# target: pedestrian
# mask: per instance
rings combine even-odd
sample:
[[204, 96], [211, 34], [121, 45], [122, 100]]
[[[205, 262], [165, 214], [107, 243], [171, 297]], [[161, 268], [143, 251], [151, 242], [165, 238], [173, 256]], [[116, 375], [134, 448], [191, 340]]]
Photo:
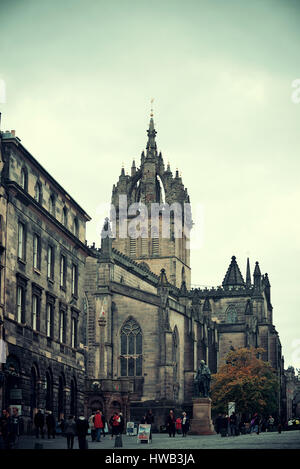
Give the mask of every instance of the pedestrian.
[[18, 439], [20, 435], [20, 417], [18, 414], [18, 410], [15, 406], [13, 409], [13, 412], [11, 418], [11, 442], [13, 446], [16, 446], [18, 442]]
[[142, 424], [146, 424], [146, 416], [145, 414], [142, 418], [140, 423]]
[[271, 432], [273, 431], [274, 423], [274, 419], [271, 414], [268, 419], [268, 431]]
[[84, 415], [80, 415], [76, 423], [76, 431], [78, 438], [78, 443], [79, 449], [83, 450], [88, 449], [88, 443], [86, 439], [89, 427], [89, 424], [87, 419], [85, 419]]
[[229, 418], [228, 415], [224, 414], [223, 414], [221, 422], [220, 431], [222, 437], [226, 437], [228, 433]]
[[258, 414], [256, 412], [254, 415], [254, 428], [253, 432], [254, 430], [258, 435], [260, 431], [260, 418]]
[[123, 414], [121, 411], [119, 414], [120, 421], [119, 426], [119, 434], [123, 434], [124, 430], [124, 426], [125, 424]]
[[94, 421], [95, 415], [94, 411], [91, 416], [90, 416], [88, 420], [90, 432], [91, 432], [91, 438], [92, 442], [94, 442], [96, 438], [96, 431], [94, 425]]
[[102, 434], [104, 438], [105, 436], [105, 432], [106, 420], [105, 416], [101, 411], [101, 416], [103, 424], [102, 430]]
[[119, 433], [119, 427], [121, 420], [117, 412], [114, 412], [114, 413], [110, 420], [111, 426], [111, 439], [113, 439], [113, 437], [118, 435]]
[[220, 413], [219, 413], [215, 421], [215, 430], [218, 435], [220, 432], [222, 418], [222, 414]]
[[150, 436], [149, 438], [151, 442], [152, 440], [152, 428], [154, 421], [154, 416], [151, 409], [146, 413], [145, 420], [145, 422], [143, 422], [149, 425], [150, 425]]
[[236, 436], [236, 432], [237, 418], [235, 412], [233, 412], [230, 416], [229, 420], [230, 428], [230, 432], [231, 436]]
[[181, 419], [179, 416], [175, 421], [176, 433], [179, 434], [181, 433], [182, 427]]
[[174, 438], [175, 436], [175, 416], [173, 412], [173, 410], [170, 410], [168, 417], [167, 415], [166, 426], [167, 428], [169, 433], [169, 437], [173, 436]]
[[10, 449], [11, 447], [11, 420], [9, 412], [5, 409], [2, 411], [2, 415], [0, 421], [0, 431], [3, 441], [4, 449]]
[[39, 438], [39, 431], [41, 434], [41, 436], [44, 440], [44, 425], [45, 421], [44, 416], [41, 410], [42, 409], [39, 409], [34, 418], [34, 424], [36, 428], [36, 438]]
[[68, 419], [66, 421], [64, 425], [64, 434], [66, 435], [67, 441], [67, 448], [69, 449], [73, 449], [74, 442], [74, 438], [76, 434], [76, 423], [74, 417], [75, 416], [70, 415]]
[[54, 416], [52, 413], [52, 411], [48, 411], [46, 418], [46, 423], [48, 435], [48, 439], [52, 438], [50, 437], [52, 436], [54, 440], [55, 438], [55, 426], [56, 424]]
[[116, 412], [114, 412], [109, 421], [109, 425], [111, 432], [111, 438], [112, 440], [114, 435], [113, 432], [113, 424], [115, 413]]
[[103, 427], [103, 423], [100, 410], [97, 410], [94, 419], [94, 426], [96, 434], [96, 440], [97, 442], [101, 442], [101, 431]]
[[186, 437], [186, 435], [189, 430], [189, 419], [187, 417], [186, 412], [183, 412], [181, 421], [182, 425], [182, 437]]

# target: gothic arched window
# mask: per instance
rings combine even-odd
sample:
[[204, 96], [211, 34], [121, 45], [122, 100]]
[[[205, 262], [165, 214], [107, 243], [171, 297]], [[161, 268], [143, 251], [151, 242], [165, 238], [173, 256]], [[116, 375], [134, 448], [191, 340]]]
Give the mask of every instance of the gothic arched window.
[[121, 354], [120, 353], [121, 376], [142, 376], [142, 333], [141, 329], [139, 325], [133, 318], [129, 318], [122, 327], [120, 334], [120, 338]]
[[225, 315], [227, 324], [228, 323], [236, 323], [237, 321], [237, 311], [234, 305], [229, 305], [227, 309]]

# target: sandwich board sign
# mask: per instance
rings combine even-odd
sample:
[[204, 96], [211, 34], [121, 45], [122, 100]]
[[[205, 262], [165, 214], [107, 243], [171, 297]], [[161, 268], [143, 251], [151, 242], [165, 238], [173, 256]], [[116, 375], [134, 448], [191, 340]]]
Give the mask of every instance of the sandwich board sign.
[[127, 435], [132, 436], [136, 435], [137, 433], [137, 429], [134, 422], [127, 422], [127, 426], [126, 431]]
[[138, 441], [147, 441], [148, 444], [150, 440], [151, 425], [149, 424], [139, 424], [138, 432], [138, 436], [137, 437]]

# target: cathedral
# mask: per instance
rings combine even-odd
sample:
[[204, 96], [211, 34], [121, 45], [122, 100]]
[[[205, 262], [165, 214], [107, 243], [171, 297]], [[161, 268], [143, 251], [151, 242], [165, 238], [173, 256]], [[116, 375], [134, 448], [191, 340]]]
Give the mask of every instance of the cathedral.
[[[184, 210], [190, 205], [189, 195], [177, 170], [174, 176], [157, 149], [155, 123], [151, 114], [146, 145], [138, 165], [133, 160], [130, 175], [126, 175], [123, 167], [117, 183], [113, 186], [111, 201], [115, 211], [114, 220], [106, 220], [101, 235], [101, 247], [88, 246], [85, 237], [86, 224], [91, 218], [38, 162], [23, 145], [13, 131], [1, 132], [0, 137], [0, 325], [2, 343], [5, 350], [0, 376], [0, 403], [2, 407], [20, 406], [27, 430], [31, 431], [33, 417], [37, 409], [52, 410], [57, 420], [68, 414], [78, 415], [83, 412], [87, 415], [100, 408], [109, 419], [115, 410], [123, 412], [126, 421], [139, 421], [149, 408], [155, 415], [155, 430], [160, 429], [170, 408], [192, 412], [193, 377], [202, 359], [215, 374], [230, 350], [252, 346], [264, 348], [263, 359], [271, 363], [283, 387], [284, 365], [279, 336], [273, 323], [269, 274], [262, 274], [257, 261], [251, 273], [249, 258], [243, 275], [233, 255], [221, 285], [208, 289], [191, 289], [190, 245], [185, 224]], [[154, 230], [152, 219], [140, 217], [140, 232], [130, 231], [135, 221], [132, 206], [149, 213], [154, 204], [159, 207]], [[164, 211], [166, 206], [179, 210], [179, 216], [169, 212], [169, 236], [164, 235]], [[278, 403], [278, 412], [283, 415], [285, 403], [281, 394]]]

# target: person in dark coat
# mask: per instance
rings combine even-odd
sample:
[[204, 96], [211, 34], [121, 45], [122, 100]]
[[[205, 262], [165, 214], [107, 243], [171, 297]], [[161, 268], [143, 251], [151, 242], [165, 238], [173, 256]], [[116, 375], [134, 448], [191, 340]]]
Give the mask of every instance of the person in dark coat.
[[228, 433], [228, 427], [229, 419], [228, 415], [224, 414], [223, 415], [221, 422], [220, 431], [222, 437], [226, 437]]
[[11, 417], [11, 442], [13, 445], [17, 445], [18, 439], [20, 435], [20, 426], [21, 420], [19, 415], [18, 414], [18, 408], [14, 407], [13, 409], [13, 413]]
[[88, 449], [87, 446], [86, 435], [87, 437], [89, 426], [89, 424], [87, 420], [82, 414], [78, 419], [76, 423], [76, 432], [78, 437], [78, 441], [79, 449], [84, 450], [84, 449]]
[[8, 411], [4, 409], [2, 412], [2, 415], [0, 421], [0, 432], [3, 440], [3, 444], [5, 449], [10, 449], [11, 447], [11, 439], [12, 427], [10, 415]]
[[222, 418], [222, 414], [220, 413], [219, 413], [215, 421], [215, 430], [218, 435], [220, 432]]
[[45, 419], [41, 409], [39, 409], [34, 418], [34, 424], [36, 428], [36, 438], [39, 438], [39, 431], [41, 434], [41, 436], [44, 440], [44, 427]]
[[73, 449], [74, 441], [74, 436], [76, 435], [76, 431], [77, 429], [75, 420], [73, 416], [69, 416], [69, 417], [65, 423], [64, 428], [64, 432], [67, 438], [67, 448], [69, 449]]
[[186, 437], [186, 435], [189, 430], [190, 423], [188, 418], [186, 414], [186, 412], [183, 412], [181, 420], [182, 426], [182, 437]]
[[234, 411], [230, 416], [229, 420], [230, 426], [230, 432], [231, 436], [236, 436], [237, 421], [237, 417]]
[[144, 423], [151, 425], [150, 430], [150, 436], [149, 438], [151, 442], [152, 440], [152, 426], [154, 422], [154, 416], [151, 409], [146, 413]]
[[176, 422], [175, 416], [173, 412], [173, 410], [170, 410], [168, 417], [167, 415], [166, 426], [167, 428], [169, 433], [169, 437], [173, 436], [174, 438], [175, 436], [175, 420]]
[[105, 430], [106, 420], [105, 416], [101, 411], [101, 416], [103, 424], [102, 433], [103, 437], [105, 437]]
[[52, 413], [52, 411], [48, 411], [48, 413], [46, 417], [46, 423], [48, 434], [48, 439], [50, 439], [52, 434], [53, 440], [55, 437], [55, 428], [56, 424], [55, 419]]

